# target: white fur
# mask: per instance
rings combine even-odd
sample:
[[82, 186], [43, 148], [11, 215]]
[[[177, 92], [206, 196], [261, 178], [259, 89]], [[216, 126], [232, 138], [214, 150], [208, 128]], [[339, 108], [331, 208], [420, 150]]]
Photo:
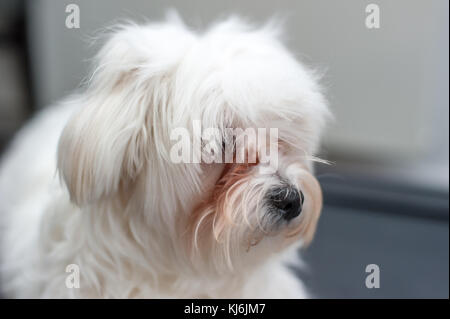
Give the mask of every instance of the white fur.
[[[253, 28], [234, 17], [215, 25], [203, 34], [192, 32], [177, 19], [158, 24], [121, 26], [114, 31], [97, 57], [95, 70], [85, 89], [37, 115], [17, 136], [3, 159], [0, 171], [1, 255], [1, 289], [7, 297], [94, 297], [117, 298], [140, 297], [149, 298], [168, 297], [303, 298], [306, 294], [300, 282], [285, 266], [286, 257], [295, 262], [301, 238], [285, 246], [283, 230], [260, 238], [255, 246], [247, 247], [244, 239], [255, 234], [265, 210], [263, 196], [270, 187], [281, 183], [281, 176], [300, 189], [309, 187], [307, 178], [316, 152], [327, 111], [315, 74], [296, 61], [278, 40], [279, 29], [271, 23], [261, 28]], [[286, 146], [279, 159], [280, 167], [276, 175], [264, 176], [254, 168], [246, 176], [247, 182], [228, 198], [230, 224], [201, 224], [212, 214], [217, 214], [214, 204], [201, 213], [204, 220], [195, 227], [204, 231], [204, 238], [194, 244], [198, 237], [186, 235], [196, 206], [209, 196], [224, 168], [224, 164], [173, 164], [169, 161], [170, 131], [176, 127], [187, 127], [198, 118], [205, 127], [276, 127]], [[306, 196], [304, 213], [285, 228], [303, 226], [302, 235], [315, 229], [321, 200]], [[81, 274], [80, 289], [70, 289], [65, 286], [68, 264], [79, 264]]]

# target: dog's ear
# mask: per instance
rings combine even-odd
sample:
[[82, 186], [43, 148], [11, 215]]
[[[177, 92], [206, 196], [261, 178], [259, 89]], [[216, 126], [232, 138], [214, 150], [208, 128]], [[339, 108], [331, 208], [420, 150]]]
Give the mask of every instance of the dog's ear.
[[96, 60], [97, 66], [85, 92], [67, 103], [75, 103], [78, 109], [65, 127], [60, 138], [58, 149], [58, 169], [68, 188], [72, 201], [79, 205], [87, 204], [115, 193], [121, 185], [135, 180], [142, 170], [148, 157], [156, 123], [167, 106], [170, 87], [168, 76], [175, 69], [193, 36], [179, 23], [173, 22], [159, 25], [141, 26], [128, 26], [113, 34], [99, 53]]

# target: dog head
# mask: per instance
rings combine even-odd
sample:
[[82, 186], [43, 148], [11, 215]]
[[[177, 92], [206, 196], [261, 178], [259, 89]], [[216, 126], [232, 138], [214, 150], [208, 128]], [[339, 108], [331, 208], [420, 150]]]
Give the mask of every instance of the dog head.
[[[328, 111], [315, 74], [295, 59], [279, 41], [279, 28], [270, 23], [260, 28], [253, 28], [233, 18], [215, 25], [202, 35], [191, 31], [178, 21], [142, 26], [129, 25], [114, 32], [98, 55], [96, 68], [85, 92], [71, 100], [80, 106], [65, 128], [60, 139], [58, 154], [58, 166], [74, 203], [82, 207], [108, 204], [127, 212], [129, 223], [139, 219], [142, 232], [173, 252], [172, 257], [181, 259], [193, 269], [208, 268], [224, 271], [261, 262], [294, 242], [309, 242], [314, 234], [322, 203], [320, 186], [312, 174], [312, 164]], [[268, 149], [277, 153], [271, 162], [264, 161]], [[231, 135], [230, 130], [241, 130], [244, 134]], [[214, 128], [209, 131], [195, 129], [196, 123], [202, 128]], [[250, 142], [253, 130], [258, 137]], [[224, 161], [226, 150], [231, 155]]]

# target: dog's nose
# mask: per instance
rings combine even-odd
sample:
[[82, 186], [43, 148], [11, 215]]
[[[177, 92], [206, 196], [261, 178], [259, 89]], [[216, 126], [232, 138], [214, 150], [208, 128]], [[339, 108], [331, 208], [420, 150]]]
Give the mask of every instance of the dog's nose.
[[270, 198], [270, 202], [272, 206], [276, 209], [278, 214], [280, 214], [282, 218], [288, 221], [300, 215], [302, 210], [302, 206], [304, 201], [304, 196], [302, 192], [293, 187], [284, 187], [280, 188], [277, 188], [271, 191]]

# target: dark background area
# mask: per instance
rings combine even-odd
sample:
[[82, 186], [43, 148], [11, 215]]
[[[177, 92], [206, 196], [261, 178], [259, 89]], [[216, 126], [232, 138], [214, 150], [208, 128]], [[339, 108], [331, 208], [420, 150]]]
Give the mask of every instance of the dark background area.
[[[406, 201], [402, 202], [398, 199], [394, 201], [386, 200], [384, 196], [372, 197], [370, 192], [354, 201], [351, 192], [346, 195], [341, 191], [335, 191], [336, 186], [349, 187], [352, 181], [338, 183], [323, 181], [325, 204], [314, 241], [310, 247], [301, 253], [306, 263], [306, 269], [298, 270], [299, 276], [303, 279], [313, 295], [319, 298], [449, 298], [449, 238], [448, 215], [448, 194], [415, 190], [418, 198], [411, 200], [411, 189], [405, 188], [396, 189]], [[377, 264], [380, 268], [380, 288], [367, 289], [365, 285], [366, 274], [365, 269], [368, 264]]]

